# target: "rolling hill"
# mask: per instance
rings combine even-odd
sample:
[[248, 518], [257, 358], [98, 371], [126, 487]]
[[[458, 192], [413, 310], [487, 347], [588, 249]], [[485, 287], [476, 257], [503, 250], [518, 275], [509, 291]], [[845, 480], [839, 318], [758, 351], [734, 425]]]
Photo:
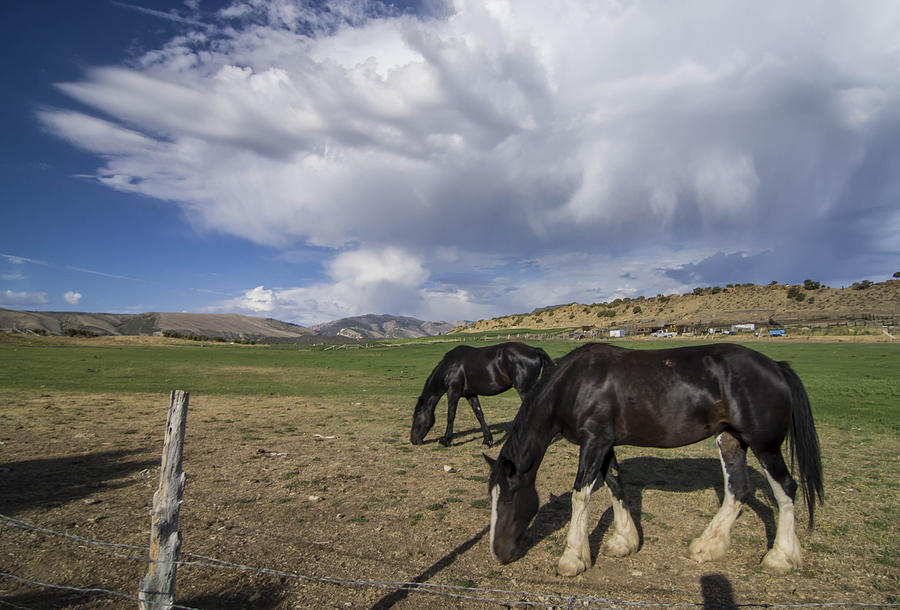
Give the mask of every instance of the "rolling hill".
[[326, 336], [331, 341], [347, 341], [369, 339], [415, 338], [445, 333], [465, 323], [427, 322], [413, 318], [385, 315], [368, 315], [343, 319], [309, 328], [269, 318], [262, 318], [233, 314], [205, 314], [158, 312], [135, 314], [84, 313], [72, 312], [37, 312], [0, 309], [0, 332], [20, 332], [55, 335], [73, 334], [89, 336], [114, 336], [159, 335], [186, 337], [218, 338], [229, 341], [282, 342], [306, 343], [320, 341]]
[[317, 336], [315, 332], [304, 327], [268, 318], [259, 318], [234, 314], [151, 313], [125, 314], [63, 312], [37, 312], [0, 309], [0, 330], [8, 332], [34, 332], [53, 335], [76, 334], [106, 336], [133, 335], [154, 335], [218, 337], [226, 340], [269, 341], [306, 341]]
[[311, 327], [317, 334], [325, 336], [340, 336], [352, 339], [414, 338], [426, 336], [432, 336], [449, 332], [455, 328], [466, 324], [466, 322], [424, 322], [415, 318], [371, 314], [367, 315], [340, 319]]
[[597, 328], [628, 327], [635, 329], [649, 329], [675, 326], [680, 328], [717, 327], [751, 323], [762, 326], [808, 324], [824, 325], [845, 323], [856, 320], [883, 320], [894, 326], [900, 319], [900, 280], [889, 280], [881, 283], [862, 283], [843, 288], [793, 286], [783, 285], [743, 285], [698, 289], [692, 293], [621, 299], [617, 299], [609, 303], [581, 304], [574, 303], [535, 310], [530, 313], [505, 316], [476, 322], [465, 327], [459, 332], [478, 332], [521, 328], [530, 329], [553, 329], [587, 327]]
[[683, 329], [751, 323], [762, 326], [807, 324], [828, 325], [860, 320], [884, 320], [885, 324], [896, 326], [900, 316], [900, 280], [889, 280], [881, 283], [864, 283], [844, 288], [774, 285], [736, 285], [698, 289], [688, 294], [618, 299], [609, 303], [581, 304], [574, 303], [535, 309], [531, 313], [511, 315], [475, 322], [426, 322], [409, 317], [374, 314], [341, 319], [309, 328], [273, 319], [230, 314], [161, 313], [119, 314], [63, 312], [37, 312], [0, 309], [0, 332], [20, 332], [56, 335], [75, 334], [111, 336], [158, 335], [215, 338], [230, 341], [287, 342], [311, 343], [324, 340], [343, 341], [426, 337], [451, 332], [476, 332], [519, 329], [612, 328], [652, 329], [673, 326]]

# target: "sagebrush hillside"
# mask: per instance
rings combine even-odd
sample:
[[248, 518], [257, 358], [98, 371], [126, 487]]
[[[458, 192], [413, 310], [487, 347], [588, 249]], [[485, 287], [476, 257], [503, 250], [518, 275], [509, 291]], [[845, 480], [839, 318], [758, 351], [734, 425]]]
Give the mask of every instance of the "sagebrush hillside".
[[889, 321], [900, 319], [900, 280], [889, 280], [881, 283], [863, 283], [844, 288], [814, 287], [815, 283], [797, 286], [779, 285], [736, 285], [699, 289], [689, 294], [617, 299], [608, 303], [582, 304], [575, 303], [537, 310], [529, 314], [517, 314], [479, 321], [457, 330], [457, 332], [475, 332], [512, 329], [550, 329], [580, 327], [610, 328], [615, 327], [660, 328], [672, 325], [683, 328], [752, 323], [765, 326], [777, 325], [841, 323], [852, 320], [872, 320], [883, 319]]
[[122, 314], [63, 312], [41, 312], [19, 311], [0, 309], [0, 330], [8, 332], [24, 332], [54, 335], [72, 334], [78, 336], [129, 336], [162, 334], [167, 336], [217, 338], [232, 341], [295, 341], [308, 340], [317, 334], [304, 327], [268, 318], [261, 318], [232, 314], [206, 314], [153, 312], [137, 314]]
[[458, 324], [443, 322], [427, 322], [409, 317], [371, 314], [367, 315], [345, 318], [313, 326], [311, 329], [320, 335], [332, 337], [339, 336], [351, 339], [361, 339], [414, 338], [437, 335], [451, 331]]

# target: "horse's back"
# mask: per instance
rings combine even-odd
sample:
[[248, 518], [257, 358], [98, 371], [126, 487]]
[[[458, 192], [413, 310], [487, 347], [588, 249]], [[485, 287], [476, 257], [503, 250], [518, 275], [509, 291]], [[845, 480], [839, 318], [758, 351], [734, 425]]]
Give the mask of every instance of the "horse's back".
[[550, 388], [552, 399], [571, 434], [601, 434], [614, 436], [617, 444], [673, 447], [690, 444], [729, 428], [740, 433], [757, 434], [759, 430], [784, 430], [789, 406], [789, 391], [777, 363], [756, 351], [734, 344], [717, 344], [653, 350], [631, 350], [603, 344], [589, 344], [562, 358]]

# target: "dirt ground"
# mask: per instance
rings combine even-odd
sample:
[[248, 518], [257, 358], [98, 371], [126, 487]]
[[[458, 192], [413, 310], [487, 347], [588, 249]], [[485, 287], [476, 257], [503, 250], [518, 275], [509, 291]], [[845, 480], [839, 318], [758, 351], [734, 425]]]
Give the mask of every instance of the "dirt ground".
[[[816, 530], [805, 530], [806, 506], [798, 504], [798, 531], [806, 553], [804, 569], [782, 576], [767, 575], [757, 565], [774, 536], [773, 504], [765, 481], [751, 457], [756, 494], [733, 529], [731, 550], [725, 560], [699, 565], [685, 558], [688, 541], [701, 532], [717, 509], [723, 483], [712, 440], [681, 450], [619, 449], [618, 454], [631, 510], [641, 533], [642, 548], [627, 559], [595, 556], [611, 518], [607, 491], [599, 490], [592, 501], [594, 567], [572, 580], [555, 574], [565, 535], [578, 448], [561, 440], [552, 445], [538, 475], [541, 508], [529, 532], [527, 555], [503, 567], [490, 558], [486, 533], [490, 515], [480, 435], [470, 414], [460, 409], [454, 446], [446, 449], [434, 441], [439, 432], [433, 429], [423, 447], [408, 444], [412, 405], [325, 404], [304, 398], [190, 397], [184, 465], [187, 481], [180, 522], [185, 564], [178, 568], [177, 604], [193, 608], [410, 607], [501, 607], [521, 604], [604, 607], [632, 602], [728, 607], [737, 604], [900, 603], [898, 487], [900, 480], [900, 440], [819, 426], [826, 476], [826, 505], [818, 510]], [[148, 545], [152, 495], [157, 486], [168, 397], [14, 393], [0, 393], [0, 520], [0, 571], [23, 579], [84, 589], [101, 588], [135, 596], [147, 563], [145, 551], [96, 545], [73, 537], [138, 546]], [[44, 587], [0, 576], [0, 608], [87, 608], [134, 607], [127, 598]], [[515, 408], [511, 398], [486, 398], [485, 411], [497, 439], [502, 439]], [[10, 518], [70, 536], [17, 526]], [[244, 569], [216, 565], [206, 557], [242, 565]]]

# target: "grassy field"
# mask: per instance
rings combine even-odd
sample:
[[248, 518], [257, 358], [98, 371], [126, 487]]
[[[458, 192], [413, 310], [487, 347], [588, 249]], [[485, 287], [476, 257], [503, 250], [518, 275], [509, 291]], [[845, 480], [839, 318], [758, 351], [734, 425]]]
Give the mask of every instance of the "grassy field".
[[[527, 555], [502, 567], [489, 556], [484, 535], [490, 517], [480, 433], [470, 410], [461, 404], [452, 448], [434, 442], [443, 429], [446, 400], [437, 408], [437, 423], [422, 447], [409, 445], [412, 409], [427, 375], [454, 342], [410, 341], [364, 349], [226, 345], [189, 342], [0, 337], [0, 513], [44, 527], [106, 541], [145, 545], [169, 390], [184, 389], [192, 392], [185, 457], [188, 480], [181, 521], [185, 534], [184, 552], [291, 572], [394, 582], [411, 581], [552, 595], [592, 595], [652, 603], [900, 603], [900, 346], [887, 343], [831, 343], [766, 340], [747, 344], [775, 359], [790, 361], [809, 392], [822, 445], [827, 495], [812, 533], [801, 527], [805, 567], [781, 578], [762, 573], [757, 563], [774, 536], [775, 517], [767, 484], [751, 458], [755, 495], [736, 524], [728, 557], [708, 565], [683, 560], [686, 547], [716, 513], [721, 495], [721, 471], [712, 439], [673, 451], [623, 447], [616, 451], [628, 489], [629, 505], [642, 533], [642, 549], [626, 559], [594, 558], [595, 567], [574, 580], [554, 575], [570, 512], [568, 496], [577, 464], [577, 447], [565, 442], [552, 443], [538, 477], [542, 507], [530, 530]], [[331, 584], [185, 567], [179, 570], [178, 603], [200, 608], [389, 607], [420, 607], [433, 599], [370, 587], [338, 588]], [[0, 532], [0, 571], [43, 582], [133, 591], [146, 564], [86, 553], [56, 538], [3, 527]], [[104, 596], [46, 591], [0, 579], [0, 600], [28, 608], [108, 608]], [[514, 391], [481, 401], [498, 442], [520, 406]], [[591, 547], [596, 555], [611, 519], [607, 493], [599, 493], [595, 502]], [[529, 340], [557, 358], [576, 346], [574, 342]], [[637, 349], [681, 346], [673, 341], [616, 342]], [[461, 601], [457, 607], [498, 607]]]
[[[12, 337], [0, 341], [0, 389], [103, 393], [165, 393], [172, 389], [186, 389], [193, 394], [249, 396], [301, 396], [345, 401], [372, 400], [396, 403], [414, 401], [431, 370], [453, 343], [417, 341], [390, 347], [378, 344], [367, 349], [331, 349], [289, 346], [251, 346], [176, 342], [146, 345], [93, 344], [89, 341], [30, 340]], [[816, 343], [768, 341], [747, 344], [776, 360], [789, 360], [806, 385], [815, 409], [817, 421], [840, 427], [900, 432], [900, 345], [885, 343]], [[574, 343], [561, 341], [531, 341], [556, 359], [574, 347]], [[670, 342], [625, 341], [617, 344], [640, 349], [678, 346], [684, 343]]]

